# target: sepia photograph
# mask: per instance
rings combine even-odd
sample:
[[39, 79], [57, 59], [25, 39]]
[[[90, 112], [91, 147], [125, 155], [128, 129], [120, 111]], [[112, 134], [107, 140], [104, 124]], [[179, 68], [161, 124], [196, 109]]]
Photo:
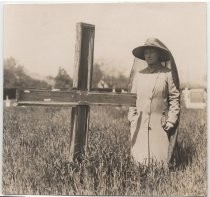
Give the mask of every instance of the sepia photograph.
[[207, 190], [207, 2], [160, 3], [40, 3], [4, 3], [3, 8], [3, 139], [2, 162], [2, 195], [37, 195], [72, 196], [76, 195], [113, 196], [207, 196]]

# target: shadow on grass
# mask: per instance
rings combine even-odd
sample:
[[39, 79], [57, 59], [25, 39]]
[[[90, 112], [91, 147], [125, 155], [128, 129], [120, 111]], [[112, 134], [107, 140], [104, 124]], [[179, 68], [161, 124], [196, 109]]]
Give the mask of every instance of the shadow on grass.
[[191, 164], [196, 155], [196, 148], [194, 144], [193, 146], [193, 142], [189, 137], [187, 141], [187, 142], [183, 140], [177, 142], [177, 144], [174, 151], [173, 165], [175, 169], [184, 169], [189, 165]]

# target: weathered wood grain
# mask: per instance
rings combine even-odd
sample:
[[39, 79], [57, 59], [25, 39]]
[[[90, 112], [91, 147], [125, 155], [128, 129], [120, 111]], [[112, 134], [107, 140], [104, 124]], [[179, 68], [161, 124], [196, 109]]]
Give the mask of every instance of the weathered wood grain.
[[76, 26], [77, 33], [76, 36], [75, 57], [75, 61], [73, 83], [73, 90], [69, 91], [61, 91], [39, 90], [18, 90], [17, 93], [18, 106], [25, 106], [33, 105], [42, 106], [73, 106], [71, 112], [71, 122], [70, 145], [70, 160], [81, 159], [81, 153], [86, 150], [87, 145], [90, 110], [90, 105], [113, 105], [117, 106], [126, 105], [135, 105], [136, 99], [136, 94], [121, 93], [117, 93], [98, 91], [92, 91], [91, 84], [92, 80], [93, 60], [94, 41], [95, 31], [95, 26], [93, 25], [82, 23], [78, 23]]
[[77, 33], [76, 39], [75, 54], [75, 61], [74, 72], [73, 83], [73, 87], [80, 90], [90, 90], [91, 88], [92, 75], [93, 63], [93, 55], [94, 45], [95, 27], [94, 25], [83, 23], [77, 23], [76, 27]]
[[55, 92], [51, 91], [35, 90], [29, 90], [25, 91], [21, 89], [18, 93], [19, 97], [18, 100], [18, 104], [19, 106], [24, 105], [57, 105], [67, 106], [84, 105], [112, 105], [116, 106], [127, 105], [135, 105], [136, 99], [136, 94], [126, 93], [116, 93], [108, 92], [108, 93], [93, 91], [82, 91], [78, 90], [66, 91], [61, 91]]
[[[76, 26], [77, 32], [75, 56], [75, 67], [73, 82], [73, 88], [80, 90], [90, 90], [91, 86], [92, 76], [93, 60], [94, 38], [95, 30], [95, 26], [93, 25], [82, 23], [78, 23]], [[71, 135], [74, 136], [70, 139], [71, 141], [70, 155], [72, 160], [76, 159], [80, 159], [81, 153], [85, 150], [87, 146], [86, 142], [87, 142], [88, 133], [89, 127], [88, 129], [89, 121], [90, 107], [86, 105], [82, 106], [73, 107], [71, 117], [72, 115], [72, 126]], [[84, 100], [84, 94], [79, 96]], [[79, 98], [77, 94], [74, 99]]]

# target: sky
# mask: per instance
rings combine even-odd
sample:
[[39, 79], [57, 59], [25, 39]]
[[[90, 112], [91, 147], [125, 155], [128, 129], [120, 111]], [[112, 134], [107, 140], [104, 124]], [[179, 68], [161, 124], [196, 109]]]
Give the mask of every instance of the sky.
[[207, 64], [207, 50], [206, 3], [132, 3], [92, 4], [88, 4], [9, 4], [4, 6], [4, 58], [13, 57], [31, 73], [35, 73], [41, 76], [56, 75], [60, 66], [66, 69], [70, 76], [73, 76], [74, 59], [74, 55], [76, 35], [76, 22], [83, 22], [95, 25], [95, 34], [94, 61], [103, 64], [103, 70], [111, 74], [122, 73], [129, 77], [134, 58], [131, 51], [136, 47], [144, 44], [145, 40], [150, 37], [155, 37], [159, 39], [169, 48], [173, 55], [177, 65], [181, 82], [198, 83], [202, 83], [206, 76]]

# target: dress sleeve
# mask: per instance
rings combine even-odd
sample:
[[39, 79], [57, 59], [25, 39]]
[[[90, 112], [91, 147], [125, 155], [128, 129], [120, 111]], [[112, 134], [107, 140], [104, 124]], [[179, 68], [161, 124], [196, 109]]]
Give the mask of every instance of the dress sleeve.
[[[133, 107], [129, 107], [128, 118], [128, 119], [130, 122], [134, 121], [137, 114], [137, 110], [136, 106], [131, 106]], [[133, 80], [132, 84], [131, 93], [137, 93], [137, 74], [136, 74]]]
[[167, 121], [173, 123], [175, 125], [179, 117], [180, 109], [180, 92], [178, 88], [176, 86], [172, 77], [172, 73], [170, 72], [168, 72], [167, 75], [168, 88], [169, 96], [168, 101], [169, 99], [169, 108], [168, 117]]

